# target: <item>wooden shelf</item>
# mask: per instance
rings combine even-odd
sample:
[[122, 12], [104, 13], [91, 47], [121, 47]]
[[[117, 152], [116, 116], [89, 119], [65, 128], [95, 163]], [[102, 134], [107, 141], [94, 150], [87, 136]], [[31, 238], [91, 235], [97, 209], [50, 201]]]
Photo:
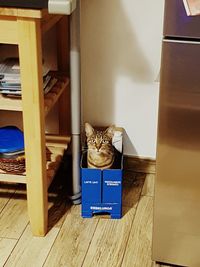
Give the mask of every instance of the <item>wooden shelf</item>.
[[[71, 138], [68, 136], [61, 136], [47, 135], [46, 138], [46, 145], [49, 150], [51, 153], [50, 159], [47, 163], [47, 183], [48, 187], [49, 187], [52, 181], [61, 162], [64, 152], [68, 147], [69, 142], [70, 144]], [[21, 183], [25, 184], [27, 183], [26, 178], [26, 173], [18, 175], [14, 174], [10, 174], [6, 173], [1, 170], [0, 171], [0, 182], [17, 183]]]
[[[65, 108], [69, 106], [69, 99], [67, 99], [67, 91], [69, 83], [69, 79], [60, 77], [55, 73], [58, 81], [49, 93], [43, 96], [42, 80], [43, 76], [42, 69], [42, 42], [43, 34], [55, 25], [56, 33], [59, 41], [56, 50], [58, 67], [59, 71], [64, 72], [68, 70], [69, 51], [67, 38], [69, 37], [67, 20], [65, 16], [49, 15], [47, 9], [43, 10], [38, 10], [11, 8], [0, 8], [0, 44], [7, 44], [18, 45], [19, 56], [20, 60], [20, 75], [22, 91], [22, 100], [9, 98], [0, 95], [0, 110], [11, 111], [19, 111], [23, 113], [23, 127], [25, 143], [25, 151], [27, 164], [26, 175], [17, 175], [0, 173], [0, 181], [5, 182], [23, 183], [27, 185], [27, 204], [30, 221], [31, 229], [34, 236], [44, 236], [48, 230], [48, 188], [58, 167], [65, 149], [67, 148], [66, 138], [63, 140], [57, 137], [51, 139], [47, 137], [47, 144], [45, 141], [45, 117], [53, 107], [59, 99], [58, 118], [58, 123], [59, 134], [67, 135], [69, 132], [66, 125], [70, 125], [68, 119], [69, 109]], [[49, 162], [45, 162], [44, 148], [47, 146], [52, 153]], [[60, 97], [63, 92], [63, 98]], [[47, 157], [49, 160], [49, 153]]]
[[[44, 96], [44, 106], [45, 114], [46, 116], [53, 107], [58, 100], [61, 95], [65, 89], [69, 86], [69, 78], [63, 77], [58, 77], [58, 81], [57, 82], [50, 91], [50, 92], [45, 95]], [[6, 97], [1, 94], [0, 95], [0, 110], [15, 111], [22, 111], [22, 100], [17, 98], [11, 97]]]
[[[0, 7], [0, 15], [1, 24], [2, 24], [0, 29], [1, 39], [1, 43], [14, 44], [18, 44], [19, 42], [19, 37], [17, 29], [18, 29], [18, 19], [23, 19], [34, 18], [35, 20], [39, 19], [39, 21], [42, 34], [46, 32], [50, 29], [60, 21], [62, 17], [61, 15], [49, 14], [47, 9], [30, 9], [16, 8], [12, 8]], [[11, 21], [6, 18], [10, 17]], [[7, 28], [5, 24], [7, 24]]]
[[46, 32], [56, 24], [62, 17], [61, 15], [52, 15], [48, 13], [44, 14], [43, 15], [41, 29], [42, 29], [42, 33], [45, 33]]
[[69, 85], [69, 80], [70, 79], [66, 78], [61, 77], [63, 78], [58, 78], [58, 82], [55, 85], [50, 91], [50, 92], [45, 95], [44, 98], [44, 108], [45, 114], [46, 116], [53, 107], [56, 103], [63, 92]]
[[19, 8], [1, 7], [0, 8], [0, 15], [5, 16], [19, 17], [34, 18], [42, 18], [46, 16], [48, 12], [48, 10], [46, 9], [35, 9]]
[[14, 111], [22, 111], [22, 101], [21, 99], [13, 98], [6, 97], [1, 94], [0, 95], [0, 110], [5, 110], [9, 111], [7, 110]]
[[68, 147], [69, 142], [70, 144], [71, 138], [68, 136], [47, 136], [46, 139], [46, 145], [52, 154], [51, 155], [51, 160], [49, 161], [47, 161], [47, 181], [48, 187], [49, 187], [59, 167], [64, 154], [64, 152]]
[[1, 182], [12, 183], [21, 183], [26, 184], [26, 177], [24, 173], [24, 175], [20, 175], [10, 174], [6, 173], [1, 170], [0, 171], [0, 180]]

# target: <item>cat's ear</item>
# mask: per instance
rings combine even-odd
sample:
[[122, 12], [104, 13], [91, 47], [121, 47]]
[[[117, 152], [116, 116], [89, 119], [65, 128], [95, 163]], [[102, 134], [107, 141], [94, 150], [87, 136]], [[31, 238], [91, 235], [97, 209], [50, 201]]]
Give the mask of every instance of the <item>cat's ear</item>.
[[85, 123], [85, 129], [86, 135], [87, 137], [91, 136], [94, 132], [94, 128], [88, 123]]
[[106, 129], [106, 133], [111, 139], [114, 135], [115, 129], [115, 125], [113, 125], [109, 127]]

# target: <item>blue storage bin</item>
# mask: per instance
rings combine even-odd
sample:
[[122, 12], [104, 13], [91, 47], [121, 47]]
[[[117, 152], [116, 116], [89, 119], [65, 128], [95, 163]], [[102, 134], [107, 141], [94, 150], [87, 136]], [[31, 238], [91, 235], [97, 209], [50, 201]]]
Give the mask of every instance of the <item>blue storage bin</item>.
[[91, 169], [83, 168], [82, 171], [82, 199], [86, 202], [100, 203], [101, 201], [101, 192], [102, 182], [101, 175], [101, 171], [97, 169]]
[[103, 179], [102, 198], [102, 202], [105, 203], [121, 203], [122, 189], [122, 169], [116, 169], [118, 170], [112, 169], [110, 170], [103, 170]]
[[118, 219], [122, 217], [122, 189], [123, 167], [123, 154], [117, 152], [116, 157], [115, 168], [102, 170], [100, 169], [93, 169], [87, 168], [87, 154], [83, 152], [81, 163], [81, 172], [82, 194], [82, 217], [89, 218], [96, 214], [106, 213], [110, 214], [111, 218]]

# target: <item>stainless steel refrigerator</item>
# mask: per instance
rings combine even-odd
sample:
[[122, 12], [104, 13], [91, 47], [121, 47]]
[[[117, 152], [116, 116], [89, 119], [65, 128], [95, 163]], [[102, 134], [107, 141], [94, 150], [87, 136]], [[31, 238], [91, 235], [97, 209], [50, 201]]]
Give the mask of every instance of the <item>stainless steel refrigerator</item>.
[[157, 151], [157, 159], [154, 208], [153, 235], [153, 260], [160, 262], [169, 263], [183, 266], [200, 267], [200, 16], [187, 17], [182, 0], [166, 0], [165, 5], [164, 28], [164, 35], [162, 49], [161, 75], [160, 86], [159, 111]]

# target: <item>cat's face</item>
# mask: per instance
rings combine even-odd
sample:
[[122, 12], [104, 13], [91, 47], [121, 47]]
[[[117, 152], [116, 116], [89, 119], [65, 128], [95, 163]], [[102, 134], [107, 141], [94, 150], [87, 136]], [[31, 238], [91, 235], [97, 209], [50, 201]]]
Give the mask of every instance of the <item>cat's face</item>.
[[108, 151], [113, 149], [112, 144], [112, 139], [114, 132], [114, 126], [111, 126], [104, 131], [98, 131], [93, 128], [89, 123], [86, 123], [85, 126], [85, 133], [86, 131], [88, 150], [91, 151], [95, 151], [95, 153], [108, 153], [110, 152]]

